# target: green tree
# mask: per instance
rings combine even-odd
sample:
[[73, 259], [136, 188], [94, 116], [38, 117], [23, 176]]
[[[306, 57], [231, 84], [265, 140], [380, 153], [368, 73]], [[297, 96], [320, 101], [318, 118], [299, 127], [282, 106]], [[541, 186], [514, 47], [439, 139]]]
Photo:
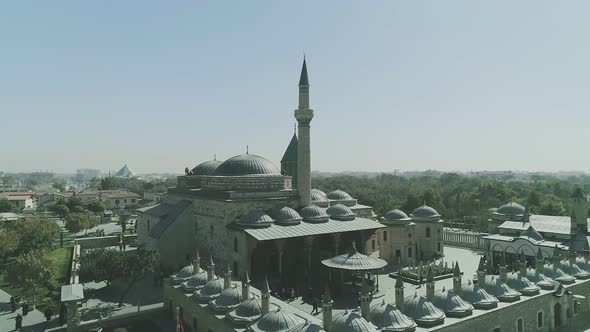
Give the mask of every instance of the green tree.
[[54, 268], [53, 261], [45, 252], [39, 251], [33, 251], [19, 255], [9, 270], [8, 275], [9, 280], [12, 284], [31, 291], [33, 298], [33, 305], [35, 305], [35, 289], [36, 287], [48, 285], [54, 276]]
[[15, 210], [15, 206], [6, 199], [0, 199], [0, 213], [7, 212], [12, 212]]
[[124, 252], [107, 249], [101, 249], [83, 254], [80, 258], [80, 277], [83, 282], [92, 281], [106, 281], [108, 286], [113, 280], [120, 279], [127, 283], [126, 288], [120, 293], [119, 306], [122, 306], [125, 297], [132, 288], [137, 282], [145, 277], [147, 273], [153, 272], [159, 263], [159, 256], [157, 251], [148, 249], [143, 246], [139, 246], [135, 251]]
[[64, 181], [60, 181], [58, 182], [54, 182], [52, 185], [52, 187], [57, 189], [61, 192], [65, 192], [66, 190], [65, 186], [65, 182]]
[[7, 258], [15, 253], [18, 247], [18, 235], [12, 230], [4, 230], [0, 232], [0, 256], [6, 264]]
[[89, 211], [91, 211], [95, 213], [99, 213], [104, 211], [106, 207], [105, 206], [101, 201], [93, 201], [89, 203], [88, 203], [86, 207]]
[[125, 297], [132, 288], [137, 282], [145, 277], [147, 273], [154, 272], [159, 262], [159, 255], [157, 251], [148, 249], [141, 245], [134, 251], [121, 253], [125, 256], [122, 272], [122, 277], [127, 283], [126, 289], [121, 293], [119, 301], [119, 307], [123, 306], [123, 302]]
[[81, 212], [77, 213], [70, 213], [66, 220], [65, 228], [69, 231], [73, 233], [77, 233], [83, 230], [87, 230], [96, 226], [99, 224], [98, 218], [95, 216], [87, 212]]
[[60, 231], [60, 227], [53, 220], [41, 218], [42, 219], [26, 219], [13, 222], [8, 225], [7, 230], [13, 231], [14, 233], [18, 234], [18, 245], [15, 253], [19, 255], [36, 250], [45, 250], [50, 248], [59, 235]]
[[80, 267], [79, 274], [81, 282], [87, 282], [91, 281], [98, 282], [104, 281], [108, 286], [117, 278], [122, 276], [123, 266], [125, 263], [123, 252], [117, 250], [102, 248], [99, 249], [88, 251], [82, 254], [80, 258]]
[[51, 211], [55, 213], [61, 218], [63, 219], [67, 217], [67, 216], [70, 212], [70, 210], [66, 205], [62, 204], [56, 204], [50, 208]]

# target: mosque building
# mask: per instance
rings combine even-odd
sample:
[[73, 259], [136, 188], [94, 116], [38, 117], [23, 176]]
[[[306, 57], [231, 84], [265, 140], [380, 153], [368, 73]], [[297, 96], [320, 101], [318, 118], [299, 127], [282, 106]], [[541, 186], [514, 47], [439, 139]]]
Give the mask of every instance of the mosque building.
[[363, 205], [345, 191], [337, 190], [327, 193], [311, 188], [311, 161], [310, 126], [315, 114], [309, 103], [309, 85], [306, 61], [304, 59], [299, 82], [299, 107], [293, 112], [297, 123], [297, 134], [293, 136], [281, 160], [280, 169], [267, 159], [247, 151], [224, 161], [214, 159], [185, 170], [185, 175], [179, 176], [177, 186], [170, 189], [160, 204], [140, 209], [137, 226], [138, 240], [159, 251], [162, 264], [172, 269], [188, 264], [191, 253], [198, 249], [203, 256], [214, 256], [218, 267], [230, 266], [236, 278], [248, 270], [253, 283], [260, 285], [266, 275], [272, 286], [303, 288], [312, 286], [321, 288], [324, 277], [308, 281], [306, 275], [323, 273], [320, 267], [322, 260], [344, 252], [353, 241], [361, 252], [370, 254], [381, 250], [381, 256], [393, 266], [431, 260], [443, 255], [442, 221], [437, 211], [425, 205], [416, 209], [409, 217], [399, 210], [392, 211], [379, 220], [370, 206]]
[[[444, 256], [443, 221], [437, 211], [425, 204], [408, 214], [394, 209], [378, 219], [369, 206], [359, 204], [355, 198], [341, 190], [325, 193], [311, 187], [310, 124], [315, 115], [309, 104], [309, 85], [306, 63], [304, 59], [299, 84], [299, 106], [294, 112], [298, 125], [281, 161], [280, 170], [267, 159], [249, 152], [221, 161], [215, 159], [200, 164], [178, 177], [178, 185], [170, 189], [161, 204], [141, 209], [137, 225], [138, 241], [159, 251], [162, 264], [174, 268], [175, 273], [164, 283], [164, 302], [167, 309], [181, 320], [186, 331], [253, 331], [257, 332], [284, 331], [370, 332], [383, 331], [550, 331], [566, 325], [587, 311], [590, 292], [590, 262], [571, 250], [567, 259], [555, 258], [549, 260], [537, 249], [533, 263], [523, 254], [514, 259], [519, 268], [509, 272], [506, 255], [482, 257], [475, 277], [463, 275], [457, 262], [452, 268], [452, 288], [436, 287], [440, 272], [447, 269], [433, 259]], [[362, 273], [358, 308], [336, 308], [334, 304], [335, 289], [344, 284], [343, 274], [326, 269], [326, 262], [352, 269], [371, 270], [387, 265], [391, 268], [426, 271], [424, 293], [407, 287], [400, 273], [395, 281], [394, 298], [377, 297], [378, 288], [368, 286], [370, 273]], [[284, 288], [296, 289], [299, 294], [311, 289], [316, 295], [323, 292], [320, 315], [312, 315], [279, 296]]]

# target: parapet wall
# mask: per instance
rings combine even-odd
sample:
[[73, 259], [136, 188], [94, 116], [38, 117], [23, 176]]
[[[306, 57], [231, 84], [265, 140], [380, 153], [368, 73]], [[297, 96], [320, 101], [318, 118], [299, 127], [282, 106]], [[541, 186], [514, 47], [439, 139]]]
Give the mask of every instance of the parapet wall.
[[[80, 238], [76, 240], [77, 244], [81, 247], [81, 250], [91, 249], [98, 248], [115, 246], [119, 246], [119, 236], [117, 235], [115, 236], [94, 237], [86, 238]], [[124, 235], [126, 245], [128, 245], [135, 242], [137, 238], [137, 234], [131, 234], [129, 235]]]

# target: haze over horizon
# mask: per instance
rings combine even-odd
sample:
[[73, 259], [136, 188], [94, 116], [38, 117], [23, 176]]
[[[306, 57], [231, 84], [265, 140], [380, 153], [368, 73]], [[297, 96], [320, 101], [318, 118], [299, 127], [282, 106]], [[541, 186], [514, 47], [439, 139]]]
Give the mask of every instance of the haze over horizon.
[[293, 133], [293, 111], [297, 106], [297, 85], [304, 51], [307, 55], [311, 101], [316, 116], [311, 124], [312, 169], [320, 171], [468, 170], [589, 171], [590, 157], [584, 144], [589, 141], [590, 105], [590, 46], [587, 42], [589, 2], [503, 1], [476, 3], [471, 1], [419, 2], [383, 2], [368, 7], [352, 1], [246, 2], [213, 1], [203, 2], [110, 1], [83, 2], [61, 0], [49, 2], [7, 2], [0, 4], [0, 112], [3, 125], [0, 147], [0, 171], [15, 172], [41, 170], [69, 173], [79, 168], [116, 169], [127, 163], [134, 173], [177, 172], [217, 156], [220, 161], [247, 151], [267, 158], [277, 165]]

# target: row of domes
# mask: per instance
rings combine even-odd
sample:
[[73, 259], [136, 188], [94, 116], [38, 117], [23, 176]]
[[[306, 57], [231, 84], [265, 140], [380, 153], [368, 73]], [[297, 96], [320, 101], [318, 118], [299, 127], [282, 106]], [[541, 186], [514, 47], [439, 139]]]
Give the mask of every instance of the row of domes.
[[235, 224], [246, 227], [267, 227], [275, 223], [279, 225], [295, 225], [299, 224], [303, 221], [313, 223], [327, 222], [331, 219], [343, 221], [348, 221], [356, 219], [355, 213], [348, 207], [342, 204], [335, 204], [326, 209], [315, 205], [306, 206], [298, 211], [289, 207], [282, 207], [281, 209], [267, 212], [258, 209], [250, 211], [239, 217]]
[[408, 223], [414, 219], [419, 220], [430, 220], [439, 219], [441, 216], [435, 209], [427, 205], [423, 205], [415, 209], [409, 217], [404, 211], [399, 209], [395, 209], [385, 213], [382, 219], [385, 223]]
[[279, 169], [271, 162], [265, 158], [257, 155], [247, 153], [245, 154], [238, 155], [223, 161], [213, 160], [204, 162], [194, 167], [191, 171], [191, 175], [218, 176], [234, 176], [257, 175], [280, 175]]

